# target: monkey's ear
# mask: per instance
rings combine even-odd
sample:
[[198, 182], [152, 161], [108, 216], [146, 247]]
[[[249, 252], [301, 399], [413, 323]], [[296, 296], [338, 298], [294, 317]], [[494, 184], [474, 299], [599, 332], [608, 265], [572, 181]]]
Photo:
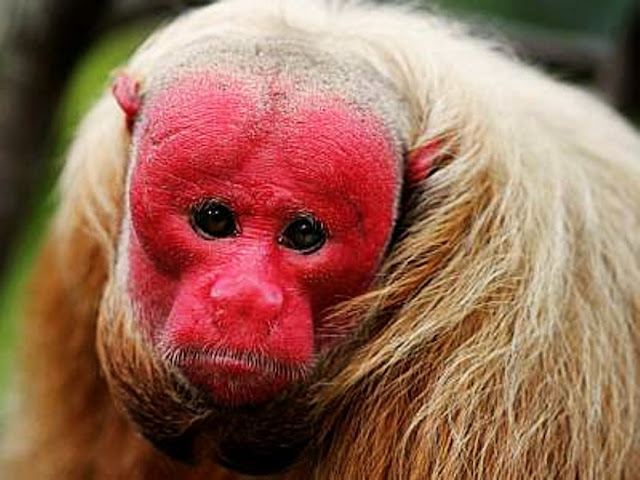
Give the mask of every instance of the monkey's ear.
[[127, 124], [127, 128], [131, 130], [134, 122], [140, 110], [142, 102], [142, 97], [140, 93], [140, 81], [121, 71], [116, 77], [112, 87], [112, 93], [123, 112], [124, 112]]
[[410, 187], [415, 186], [429, 176], [433, 169], [437, 161], [443, 154], [443, 142], [437, 138], [429, 141], [409, 151], [407, 155], [407, 164], [405, 176], [405, 180]]

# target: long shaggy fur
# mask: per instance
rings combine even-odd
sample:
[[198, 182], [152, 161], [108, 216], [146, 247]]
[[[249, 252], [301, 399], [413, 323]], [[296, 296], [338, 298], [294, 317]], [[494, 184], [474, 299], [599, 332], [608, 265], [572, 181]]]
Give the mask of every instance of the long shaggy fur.
[[[460, 26], [429, 15], [395, 8], [334, 2], [230, 0], [184, 16], [149, 39], [126, 68], [143, 81], [170, 51], [209, 35], [301, 38], [321, 50], [363, 58], [402, 93], [411, 110], [408, 151], [437, 139], [442, 148], [436, 171], [420, 185], [407, 190], [401, 223], [374, 290], [342, 306], [335, 315], [356, 315], [364, 330], [352, 341], [353, 354], [313, 394], [321, 429], [301, 468], [288, 473], [289, 478], [344, 479], [507, 478], [640, 478], [640, 355], [640, 139], [630, 126], [590, 95], [549, 79], [485, 41], [470, 38]], [[227, 473], [210, 466], [190, 469], [165, 459], [135, 434], [133, 425], [115, 409], [95, 354], [96, 319], [103, 294], [112, 277], [124, 208], [129, 136], [115, 101], [105, 96], [87, 118], [70, 153], [61, 184], [61, 204], [35, 276], [34, 309], [24, 327], [23, 406], [15, 418], [9, 458], [14, 478], [223, 478]], [[134, 354], [117, 348], [102, 353], [102, 360]]]

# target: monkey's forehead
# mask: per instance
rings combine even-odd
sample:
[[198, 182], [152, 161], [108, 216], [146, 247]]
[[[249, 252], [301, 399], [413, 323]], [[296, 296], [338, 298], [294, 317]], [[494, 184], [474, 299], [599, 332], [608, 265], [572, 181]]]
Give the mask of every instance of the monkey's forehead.
[[402, 132], [407, 132], [409, 123], [409, 108], [406, 100], [397, 91], [392, 83], [377, 72], [374, 68], [361, 58], [327, 52], [302, 39], [267, 37], [219, 37], [211, 36], [173, 49], [158, 60], [150, 75], [144, 79], [143, 89], [144, 103], [151, 102], [158, 93], [169, 88], [177, 82], [198, 72], [219, 72], [226, 77], [235, 76], [242, 78], [244, 85], [252, 85], [257, 89], [266, 88], [275, 81], [283, 80], [295, 86], [299, 93], [338, 96], [355, 109], [375, 114], [386, 127], [390, 142], [400, 154], [407, 140]]

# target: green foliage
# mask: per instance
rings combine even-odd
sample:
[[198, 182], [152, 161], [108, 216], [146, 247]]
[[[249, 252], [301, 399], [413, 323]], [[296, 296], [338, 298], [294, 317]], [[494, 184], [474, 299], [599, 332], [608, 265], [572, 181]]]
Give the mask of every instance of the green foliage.
[[575, 32], [580, 32], [606, 36], [615, 35], [622, 26], [626, 15], [636, 0], [541, 0], [531, 1], [501, 0], [435, 0], [436, 3], [447, 9], [475, 12], [490, 17], [496, 16], [508, 20], [527, 23], [549, 28]]

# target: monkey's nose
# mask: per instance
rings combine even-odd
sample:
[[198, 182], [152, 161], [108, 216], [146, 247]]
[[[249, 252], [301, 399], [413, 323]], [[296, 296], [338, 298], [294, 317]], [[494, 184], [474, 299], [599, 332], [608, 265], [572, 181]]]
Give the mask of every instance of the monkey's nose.
[[214, 309], [214, 320], [220, 328], [229, 327], [235, 331], [239, 328], [247, 328], [256, 333], [268, 333], [281, 312], [284, 301], [282, 289], [277, 285], [266, 279], [243, 276], [225, 276], [217, 279], [211, 287], [210, 294]]

